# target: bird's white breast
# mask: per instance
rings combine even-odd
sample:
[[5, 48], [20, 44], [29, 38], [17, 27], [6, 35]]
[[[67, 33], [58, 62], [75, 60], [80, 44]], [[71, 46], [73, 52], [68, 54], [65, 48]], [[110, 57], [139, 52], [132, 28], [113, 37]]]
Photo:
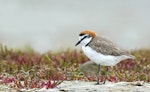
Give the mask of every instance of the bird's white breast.
[[106, 55], [99, 53], [92, 49], [92, 48], [88, 46], [84, 47], [86, 46], [82, 46], [82, 49], [84, 53], [90, 60], [96, 62], [94, 63], [100, 64], [106, 66], [113, 66], [120, 62], [122, 60], [128, 57], [125, 56], [123, 54], [122, 56], [118, 56]]

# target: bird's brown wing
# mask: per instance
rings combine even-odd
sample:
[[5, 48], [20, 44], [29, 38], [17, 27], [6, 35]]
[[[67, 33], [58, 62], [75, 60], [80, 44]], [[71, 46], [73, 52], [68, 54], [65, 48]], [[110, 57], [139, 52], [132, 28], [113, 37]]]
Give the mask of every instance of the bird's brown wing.
[[91, 48], [96, 50], [96, 51], [105, 55], [111, 55], [116, 56], [125, 55], [129, 54], [127, 52], [119, 48], [118, 47], [117, 45], [113, 43], [109, 40], [103, 37], [94, 37], [96, 38], [92, 38], [94, 39], [88, 44]]

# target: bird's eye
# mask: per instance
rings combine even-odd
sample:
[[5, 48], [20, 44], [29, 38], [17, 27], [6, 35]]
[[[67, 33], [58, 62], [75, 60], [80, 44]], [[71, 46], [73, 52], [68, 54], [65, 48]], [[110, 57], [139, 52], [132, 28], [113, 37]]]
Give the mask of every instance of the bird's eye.
[[79, 34], [79, 36], [83, 36], [85, 34]]
[[92, 36], [89, 35], [86, 37], [90, 38]]

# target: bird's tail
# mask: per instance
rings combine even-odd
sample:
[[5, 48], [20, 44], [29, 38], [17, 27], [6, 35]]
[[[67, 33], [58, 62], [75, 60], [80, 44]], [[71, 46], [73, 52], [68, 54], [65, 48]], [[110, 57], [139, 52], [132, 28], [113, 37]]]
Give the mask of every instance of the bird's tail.
[[135, 56], [131, 55], [129, 55], [129, 59], [131, 59], [135, 60], [136, 59]]

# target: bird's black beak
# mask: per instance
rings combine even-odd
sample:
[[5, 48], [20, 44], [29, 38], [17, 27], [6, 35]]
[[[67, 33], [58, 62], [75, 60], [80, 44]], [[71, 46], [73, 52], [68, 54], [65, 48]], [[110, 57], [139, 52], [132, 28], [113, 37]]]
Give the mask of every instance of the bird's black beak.
[[89, 36], [85, 36], [75, 44], [75, 46], [79, 45], [83, 39], [84, 40], [86, 37], [90, 37]]
[[81, 42], [81, 40], [79, 41], [74, 45], [76, 46], [80, 44]]

